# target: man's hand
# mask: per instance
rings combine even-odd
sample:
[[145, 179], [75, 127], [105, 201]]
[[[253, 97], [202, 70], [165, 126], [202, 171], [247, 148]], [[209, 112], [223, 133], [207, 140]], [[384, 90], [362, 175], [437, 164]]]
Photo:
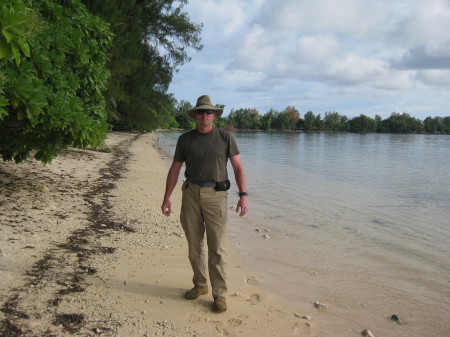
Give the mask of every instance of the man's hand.
[[172, 212], [171, 207], [171, 202], [169, 198], [168, 200], [164, 200], [162, 206], [161, 205], [162, 212], [164, 215], [169, 216], [171, 213]]
[[239, 212], [240, 210], [240, 216], [244, 216], [248, 211], [249, 210], [248, 205], [248, 200], [247, 196], [242, 196], [238, 202], [237, 205], [236, 212]]
[[184, 162], [178, 162], [174, 160], [169, 170], [166, 182], [166, 188], [161, 208], [164, 215], [168, 216], [172, 213], [170, 197], [177, 183], [179, 174], [182, 166]]

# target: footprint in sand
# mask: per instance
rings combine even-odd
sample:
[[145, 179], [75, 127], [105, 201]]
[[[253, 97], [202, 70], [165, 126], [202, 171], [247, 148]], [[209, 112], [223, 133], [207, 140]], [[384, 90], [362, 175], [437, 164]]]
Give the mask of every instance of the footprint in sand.
[[261, 296], [258, 294], [251, 294], [249, 298], [249, 301], [253, 304], [255, 305], [261, 301]]

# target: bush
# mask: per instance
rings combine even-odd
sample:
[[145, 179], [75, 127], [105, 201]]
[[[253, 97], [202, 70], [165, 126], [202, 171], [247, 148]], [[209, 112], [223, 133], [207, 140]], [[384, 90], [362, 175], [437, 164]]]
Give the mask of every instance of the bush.
[[0, 25], [0, 152], [3, 160], [24, 161], [34, 149], [35, 158], [43, 162], [50, 162], [56, 155], [57, 150], [68, 146], [83, 147], [101, 145], [108, 129], [104, 98], [102, 93], [106, 86], [108, 72], [105, 66], [106, 60], [106, 53], [111, 43], [112, 35], [104, 22], [87, 12], [82, 4], [74, 0], [36, 0], [32, 2], [23, 0], [5, 1], [1, 8]]

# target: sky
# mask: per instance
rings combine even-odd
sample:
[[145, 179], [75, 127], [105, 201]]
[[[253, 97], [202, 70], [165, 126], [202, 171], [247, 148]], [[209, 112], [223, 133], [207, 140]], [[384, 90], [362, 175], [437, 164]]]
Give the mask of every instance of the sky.
[[225, 104], [224, 116], [228, 115], [231, 109], [253, 108], [264, 114], [271, 109], [282, 111], [289, 106], [295, 106], [302, 118], [307, 111], [324, 116], [325, 112], [337, 112], [350, 118], [364, 114], [373, 118], [376, 114], [386, 119], [392, 112], [405, 113], [422, 120], [429, 116], [450, 116], [450, 0], [204, 0], [191, 0], [183, 9], [194, 23], [203, 23], [202, 38], [203, 50], [187, 49], [192, 61], [181, 66], [175, 75], [169, 90], [180, 103], [182, 99], [195, 105], [198, 96], [209, 94], [214, 104]]

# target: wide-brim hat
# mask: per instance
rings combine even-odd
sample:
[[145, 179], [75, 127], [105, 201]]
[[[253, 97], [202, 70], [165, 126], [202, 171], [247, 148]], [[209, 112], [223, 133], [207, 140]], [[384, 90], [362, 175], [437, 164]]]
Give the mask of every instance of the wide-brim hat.
[[203, 95], [199, 97], [198, 97], [196, 105], [194, 108], [187, 110], [188, 115], [192, 117], [193, 117], [196, 110], [211, 110], [215, 111], [216, 116], [220, 116], [223, 112], [223, 108], [219, 108], [214, 106], [211, 101], [210, 97], [207, 95]]

